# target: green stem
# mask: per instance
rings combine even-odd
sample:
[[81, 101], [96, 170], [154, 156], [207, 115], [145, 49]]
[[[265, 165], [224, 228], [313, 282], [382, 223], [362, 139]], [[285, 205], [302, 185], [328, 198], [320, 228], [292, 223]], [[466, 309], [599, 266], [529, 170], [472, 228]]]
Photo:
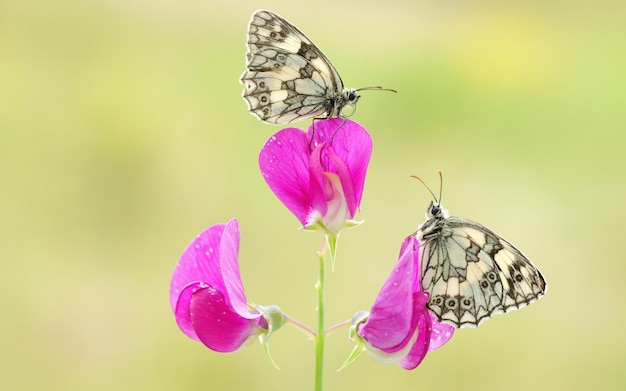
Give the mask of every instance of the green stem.
[[325, 281], [325, 247], [323, 244], [322, 249], [319, 254], [319, 258], [318, 281], [316, 285], [317, 295], [317, 312], [318, 318], [317, 331], [317, 335], [315, 338], [316, 363], [315, 384], [315, 391], [322, 391], [323, 370], [325, 335], [324, 329], [325, 327], [324, 315], [325, 307], [324, 301]]

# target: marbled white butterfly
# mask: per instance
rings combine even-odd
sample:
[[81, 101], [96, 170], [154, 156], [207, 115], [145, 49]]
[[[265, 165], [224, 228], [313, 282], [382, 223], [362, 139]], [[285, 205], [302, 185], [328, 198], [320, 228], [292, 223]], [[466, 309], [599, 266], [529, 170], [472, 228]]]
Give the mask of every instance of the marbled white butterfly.
[[380, 87], [371, 87], [356, 89], [345, 88], [337, 71], [330, 61], [314, 43], [294, 25], [271, 11], [259, 10], [253, 14], [249, 24], [247, 36], [246, 70], [239, 79], [245, 87], [243, 94], [250, 112], [264, 122], [275, 124], [285, 124], [309, 118], [343, 117], [342, 110], [347, 106], [354, 107], [360, 97], [358, 91], [369, 89], [386, 90]]
[[[431, 294], [427, 306], [439, 321], [452, 325], [457, 328], [477, 326], [495, 314], [508, 312], [529, 305], [544, 295], [547, 287], [544, 277], [531, 261], [509, 242], [483, 225], [468, 219], [452, 216], [440, 205], [441, 192], [438, 200], [434, 195], [426, 213], [426, 221], [420, 225], [416, 233], [420, 246], [421, 281], [423, 289]], [[420, 178], [413, 177], [423, 182]]]

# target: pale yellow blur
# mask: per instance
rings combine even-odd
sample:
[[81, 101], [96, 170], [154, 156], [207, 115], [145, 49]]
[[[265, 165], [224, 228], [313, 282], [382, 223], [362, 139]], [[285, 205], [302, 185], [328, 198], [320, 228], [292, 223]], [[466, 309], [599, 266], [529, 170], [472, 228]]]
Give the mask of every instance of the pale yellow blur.
[[281, 14], [304, 30], [328, 55], [349, 87], [384, 86], [399, 93], [364, 91], [354, 117], [374, 135], [374, 152], [359, 216], [365, 225], [342, 233], [335, 272], [327, 276], [328, 326], [368, 309], [397, 257], [401, 240], [420, 224], [431, 196], [411, 175], [420, 176], [437, 192], [439, 169], [444, 173], [443, 203], [450, 213], [479, 221], [513, 242], [538, 265], [550, 285], [546, 297], [529, 307], [488, 321], [478, 329], [462, 330], [443, 348], [431, 354], [418, 369], [408, 372], [395, 365], [377, 365], [366, 354], [340, 373], [335, 372], [351, 351], [345, 328], [328, 338], [325, 390], [602, 390], [626, 388], [625, 284], [626, 114], [626, 7], [618, 2], [495, 2], [470, 5], [466, 2], [244, 1], [218, 5], [213, 1], [7, 1], [0, 7], [0, 390], [312, 390], [314, 346], [290, 326], [272, 336], [272, 354], [282, 371], [274, 370], [257, 343], [235, 355], [216, 354], [184, 336], [177, 328], [168, 303], [169, 277], [181, 251], [204, 227], [238, 216], [242, 232], [240, 268], [250, 302], [277, 305], [306, 324], [314, 327], [316, 255], [321, 235], [299, 231], [297, 220], [272, 196], [257, 168], [257, 154], [266, 139], [280, 127], [265, 125], [246, 112], [238, 79], [244, 68], [245, 32], [251, 12], [262, 6]]

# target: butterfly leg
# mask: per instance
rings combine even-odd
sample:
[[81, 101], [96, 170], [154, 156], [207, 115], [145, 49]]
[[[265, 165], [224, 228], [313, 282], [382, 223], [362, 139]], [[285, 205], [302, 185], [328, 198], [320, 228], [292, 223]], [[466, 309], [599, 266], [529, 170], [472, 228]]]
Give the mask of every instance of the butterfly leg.
[[342, 124], [336, 129], [334, 131], [331, 137], [331, 145], [333, 144], [334, 138], [337, 133], [346, 123], [346, 118], [342, 118]]
[[[325, 117], [320, 117], [322, 118], [313, 118], [312, 127], [311, 138], [309, 142], [309, 149], [312, 151], [314, 148], [313, 142], [315, 131], [315, 121], [329, 119]], [[345, 125], [347, 121], [346, 118], [342, 117], [342, 122], [340, 126], [336, 129], [333, 132], [330, 138], [330, 145], [332, 145], [335, 136], [340, 129]]]

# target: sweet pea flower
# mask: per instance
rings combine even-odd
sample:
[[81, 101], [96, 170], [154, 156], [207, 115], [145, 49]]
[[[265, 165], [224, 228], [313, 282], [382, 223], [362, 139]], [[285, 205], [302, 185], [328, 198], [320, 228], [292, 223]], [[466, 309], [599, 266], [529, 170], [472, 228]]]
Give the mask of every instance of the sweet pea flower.
[[232, 219], [227, 223], [210, 226], [198, 235], [186, 248], [176, 266], [172, 277], [170, 289], [170, 301], [178, 326], [188, 337], [201, 342], [212, 350], [225, 353], [234, 352], [247, 345], [256, 336], [263, 336], [265, 343], [271, 331], [281, 326], [284, 321], [279, 308], [274, 306], [265, 307], [255, 306], [255, 310], [250, 310], [247, 303], [239, 271], [238, 256], [240, 234], [237, 219]]
[[431, 315], [426, 307], [430, 294], [421, 290], [419, 259], [419, 244], [415, 236], [409, 236], [402, 244], [399, 259], [393, 271], [382, 287], [369, 313], [360, 311], [353, 318], [350, 338], [357, 341], [357, 346], [344, 366], [350, 363], [365, 349], [376, 361], [383, 363], [397, 363], [406, 370], [417, 368], [427, 353], [442, 346], [452, 337], [454, 330], [452, 326], [440, 323]]
[[315, 120], [306, 133], [297, 128], [286, 128], [279, 131], [266, 142], [259, 155], [259, 163], [262, 174], [268, 185], [279, 199], [298, 219], [306, 229], [319, 229], [332, 235], [337, 235], [344, 226], [351, 226], [359, 223], [352, 220], [360, 205], [366, 173], [372, 150], [372, 139], [366, 130], [356, 122], [340, 118], [333, 118], [324, 120]]

